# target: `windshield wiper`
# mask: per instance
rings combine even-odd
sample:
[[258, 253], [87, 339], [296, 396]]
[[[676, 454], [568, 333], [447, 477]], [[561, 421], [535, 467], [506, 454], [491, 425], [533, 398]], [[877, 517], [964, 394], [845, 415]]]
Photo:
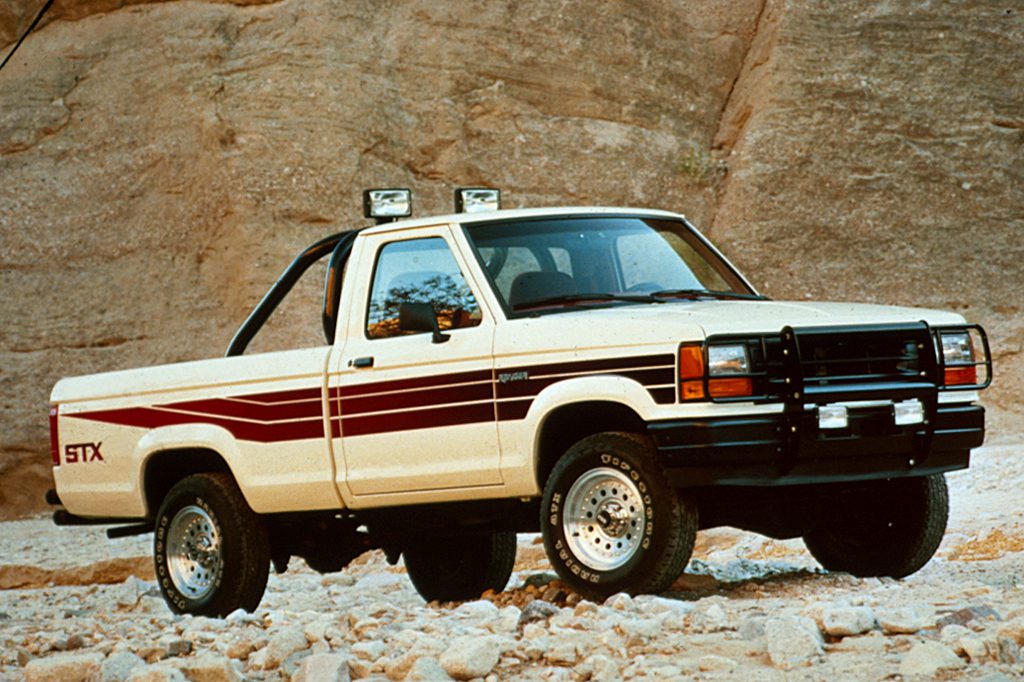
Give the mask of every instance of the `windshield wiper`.
[[593, 301], [597, 302], [616, 301], [621, 301], [641, 303], [663, 303], [664, 301], [650, 294], [604, 293], [593, 292], [589, 293], [583, 293], [567, 294], [522, 302], [515, 305], [514, 309], [518, 311], [530, 308], [570, 303]]
[[765, 300], [764, 295], [742, 293], [729, 291], [721, 291], [698, 289], [670, 289], [652, 292], [648, 295], [656, 299], [670, 299], [672, 298], [694, 300], [700, 298], [735, 299], [742, 300]]

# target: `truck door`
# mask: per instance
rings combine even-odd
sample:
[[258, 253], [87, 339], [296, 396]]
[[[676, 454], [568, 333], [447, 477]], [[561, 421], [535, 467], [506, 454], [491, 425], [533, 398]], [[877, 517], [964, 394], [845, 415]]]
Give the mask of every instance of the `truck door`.
[[[334, 390], [345, 466], [344, 482], [354, 497], [500, 485], [499, 452], [495, 414], [492, 349], [495, 319], [484, 307], [463, 259], [455, 248], [448, 225], [428, 229], [402, 230], [363, 237], [354, 281], [369, 294], [352, 301], [344, 345], [337, 366], [339, 383]], [[403, 303], [431, 303], [446, 339], [439, 342], [432, 333], [403, 330], [398, 311]]]

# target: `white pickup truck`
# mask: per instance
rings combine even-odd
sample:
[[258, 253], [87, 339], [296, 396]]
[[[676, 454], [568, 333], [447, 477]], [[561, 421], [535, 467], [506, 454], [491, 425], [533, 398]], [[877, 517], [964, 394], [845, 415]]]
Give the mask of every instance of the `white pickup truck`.
[[[321, 572], [339, 571], [366, 549], [381, 548], [392, 562], [403, 556], [410, 578], [425, 600], [460, 600], [505, 587], [514, 564], [517, 532], [541, 532], [554, 569], [572, 588], [589, 597], [666, 590], [686, 567], [698, 529], [730, 524], [778, 538], [800, 537], [824, 568], [862, 575], [906, 576], [929, 561], [944, 534], [948, 505], [944, 473], [968, 467], [970, 450], [984, 441], [984, 409], [976, 402], [992, 373], [983, 329], [950, 312], [848, 303], [776, 302], [763, 297], [681, 214], [611, 207], [467, 211], [445, 216], [385, 221], [409, 213], [405, 192], [368, 190], [366, 212], [380, 224], [327, 237], [301, 253], [242, 326], [224, 358], [62, 379], [52, 391], [50, 413], [55, 489], [48, 494], [58, 524], [108, 524], [111, 537], [153, 531], [157, 580], [171, 610], [213, 616], [258, 607], [271, 565], [283, 572], [294, 555]], [[243, 356], [250, 339], [307, 267], [328, 258], [323, 311], [324, 343], [316, 347]], [[464, 196], [492, 209], [487, 191]]]

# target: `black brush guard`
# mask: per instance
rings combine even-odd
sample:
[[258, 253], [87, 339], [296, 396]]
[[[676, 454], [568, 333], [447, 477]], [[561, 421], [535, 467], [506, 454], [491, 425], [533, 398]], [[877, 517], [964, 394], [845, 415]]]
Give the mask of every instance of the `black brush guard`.
[[[970, 449], [981, 445], [984, 435], [984, 408], [973, 404], [940, 404], [938, 400], [944, 369], [935, 351], [935, 331], [922, 322], [885, 325], [802, 328], [785, 327], [778, 335], [709, 337], [708, 345], [746, 343], [755, 370], [749, 374], [756, 394], [752, 402], [784, 404], [783, 412], [763, 415], [660, 421], [647, 424], [674, 485], [783, 485], [923, 475], [968, 467]], [[864, 402], [849, 409], [846, 429], [819, 429], [817, 405]], [[922, 423], [895, 425], [892, 402], [920, 400], [924, 415]], [[714, 402], [751, 402], [752, 397], [718, 399]], [[986, 344], [986, 380], [992, 375]]]

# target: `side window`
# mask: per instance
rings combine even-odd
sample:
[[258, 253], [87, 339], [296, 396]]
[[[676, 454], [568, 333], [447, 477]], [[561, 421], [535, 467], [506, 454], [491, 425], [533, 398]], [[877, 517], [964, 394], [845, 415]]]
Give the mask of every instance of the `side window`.
[[370, 339], [385, 338], [416, 333], [399, 329], [399, 309], [402, 303], [431, 303], [438, 318], [439, 326], [442, 330], [472, 327], [480, 324], [483, 314], [444, 239], [435, 237], [387, 243], [379, 253], [372, 281], [366, 332]]

